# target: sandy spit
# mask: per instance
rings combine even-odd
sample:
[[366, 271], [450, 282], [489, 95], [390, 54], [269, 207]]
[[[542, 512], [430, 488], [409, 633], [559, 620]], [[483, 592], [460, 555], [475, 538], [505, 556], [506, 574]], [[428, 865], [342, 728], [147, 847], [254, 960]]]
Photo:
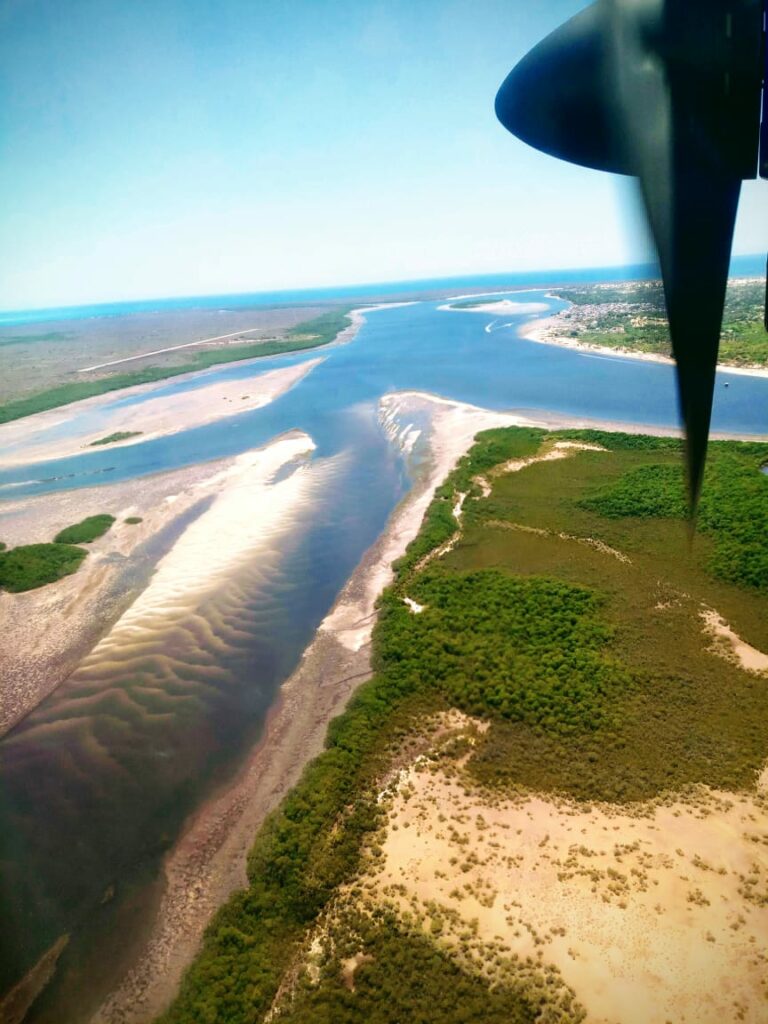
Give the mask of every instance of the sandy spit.
[[[79, 454], [94, 441], [116, 432], [140, 432], [140, 435], [93, 451], [102, 451], [122, 445], [139, 443], [204, 425], [262, 407], [286, 392], [324, 360], [320, 357], [287, 367], [268, 371], [243, 379], [204, 382], [211, 370], [194, 376], [204, 383], [193, 390], [167, 395], [154, 395], [159, 390], [184, 378], [180, 378], [124, 389], [26, 417], [0, 426], [0, 466], [24, 465]], [[69, 435], [47, 440], [45, 435], [52, 427], [66, 427]], [[126, 396], [146, 398], [135, 404], [123, 405]]]
[[[644, 352], [623, 348], [614, 348], [584, 343], [577, 339], [561, 337], [556, 334], [558, 323], [557, 316], [535, 319], [518, 328], [518, 335], [526, 340], [571, 349], [582, 352], [623, 359], [629, 359], [675, 366], [675, 361], [670, 357], [655, 353]], [[719, 363], [717, 367], [718, 372], [731, 374], [764, 378], [768, 377], [768, 368], [760, 367], [745, 367]]]
[[[173, 999], [183, 973], [198, 949], [205, 925], [216, 908], [236, 889], [246, 885], [246, 856], [261, 822], [298, 780], [305, 765], [321, 751], [329, 721], [340, 713], [353, 691], [370, 675], [370, 638], [375, 619], [375, 599], [392, 577], [391, 566], [416, 534], [435, 489], [472, 444], [476, 432], [490, 427], [528, 423], [520, 416], [492, 412], [414, 392], [385, 396], [380, 405], [382, 421], [394, 430], [395, 416], [404, 421], [409, 411], [429, 411], [432, 415], [430, 465], [393, 514], [383, 534], [364, 557], [321, 626], [297, 670], [282, 688], [280, 698], [269, 714], [263, 736], [236, 778], [194, 814], [164, 865], [166, 888], [146, 950], [121, 984], [96, 1013], [92, 1024], [137, 1024], [150, 1021]], [[400, 439], [407, 440], [407, 428]]]
[[715, 609], [706, 609], [699, 613], [704, 622], [704, 632], [715, 640], [711, 648], [712, 651], [734, 662], [747, 671], [759, 674], [768, 674], [768, 655], [751, 646], [739, 637]]
[[514, 301], [509, 299], [502, 299], [466, 307], [458, 307], [449, 303], [438, 307], [441, 310], [457, 312], [494, 314], [499, 316], [541, 313], [549, 308], [546, 303], [530, 302], [526, 303]]
[[192, 817], [164, 863], [165, 891], [148, 941], [138, 961], [92, 1019], [92, 1024], [146, 1024], [172, 1001], [183, 974], [199, 949], [202, 933], [211, 916], [233, 891], [246, 885], [246, 857], [259, 826], [298, 780], [306, 764], [321, 751], [328, 724], [343, 708], [354, 690], [370, 676], [370, 639], [375, 620], [375, 599], [392, 578], [391, 566], [417, 533], [432, 495], [480, 431], [495, 426], [531, 425], [544, 428], [591, 427], [667, 435], [678, 431], [548, 414], [531, 414], [527, 411], [495, 412], [416, 391], [389, 394], [380, 401], [381, 424], [406, 453], [411, 450], [419, 432], [407, 423], [408, 413], [430, 412], [429, 465], [390, 519], [382, 535], [362, 559], [306, 651], [297, 670], [285, 684], [266, 721], [264, 733], [235, 780], [209, 799]]

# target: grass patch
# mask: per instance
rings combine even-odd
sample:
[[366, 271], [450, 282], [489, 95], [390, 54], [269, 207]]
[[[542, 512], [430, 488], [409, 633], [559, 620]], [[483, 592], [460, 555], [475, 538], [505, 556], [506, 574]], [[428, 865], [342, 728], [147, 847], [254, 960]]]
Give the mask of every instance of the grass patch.
[[135, 525], [139, 524], [143, 522], [143, 518], [136, 516], [131, 516], [124, 519], [124, 523], [130, 525]]
[[165, 367], [149, 367], [139, 370], [112, 374], [92, 380], [77, 380], [0, 405], [0, 424], [84, 399], [132, 386], [150, 383], [205, 369], [215, 365], [293, 352], [322, 346], [334, 341], [340, 331], [349, 325], [349, 308], [332, 311], [298, 325], [287, 332], [285, 340], [234, 345], [197, 352], [187, 363]]
[[143, 431], [118, 431], [89, 443], [89, 446], [103, 446], [123, 441], [141, 435]]
[[40, 544], [23, 545], [9, 550], [5, 549], [0, 552], [0, 588], [10, 592], [17, 593], [35, 589], [56, 581], [75, 572], [87, 555], [87, 551], [69, 544], [59, 543], [38, 543]]
[[115, 521], [115, 517], [107, 514], [99, 514], [87, 518], [60, 531], [54, 538], [54, 544], [73, 544], [90, 543], [102, 536], [109, 530]]

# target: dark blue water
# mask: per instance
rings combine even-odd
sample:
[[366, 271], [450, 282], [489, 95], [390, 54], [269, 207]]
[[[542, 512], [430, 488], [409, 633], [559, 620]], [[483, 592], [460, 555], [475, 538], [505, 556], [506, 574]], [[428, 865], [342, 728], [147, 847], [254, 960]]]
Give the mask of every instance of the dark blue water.
[[[422, 279], [414, 281], [385, 282], [327, 288], [301, 289], [205, 296], [177, 297], [26, 310], [0, 311], [0, 326], [128, 315], [138, 313], [201, 309], [243, 309], [279, 305], [296, 305], [332, 302], [413, 297], [454, 288], [472, 288], [502, 289], [525, 286], [538, 286], [591, 281], [645, 280], [659, 278], [658, 269], [655, 264], [637, 264], [618, 267], [564, 269]], [[765, 271], [765, 260], [763, 255], [734, 256], [731, 265], [731, 276], [762, 276]]]
[[[409, 466], [385, 436], [376, 416], [379, 399], [387, 392], [417, 389], [489, 408], [555, 412], [577, 417], [659, 425], [677, 424], [673, 372], [664, 365], [582, 353], [520, 340], [516, 328], [528, 318], [439, 310], [439, 300], [372, 312], [354, 341], [305, 354], [230, 365], [153, 389], [152, 396], [193, 390], [212, 380], [249, 378], [268, 369], [323, 358], [298, 385], [267, 407], [179, 434], [113, 450], [103, 450], [0, 472], [0, 496], [7, 498], [133, 479], [152, 473], [240, 453], [296, 427], [314, 439], [313, 470], [326, 483], [287, 537], [261, 565], [248, 568], [168, 637], [156, 636], [153, 648], [72, 677], [0, 742], [0, 856], [5, 872], [0, 888], [3, 949], [0, 983], [16, 978], [64, 931], [74, 935], [56, 979], [32, 1019], [59, 1024], [80, 1020], [97, 994], [96, 976], [115, 982], [104, 941], [140, 879], [156, 877], [160, 856], [176, 835], [184, 817], [254, 741], [281, 681], [289, 674], [342, 585], [409, 486]], [[731, 374], [720, 379], [715, 407], [714, 428], [739, 433], [768, 434], [768, 380]], [[538, 291], [514, 297], [546, 303], [551, 312], [563, 305]], [[144, 397], [116, 394], [109, 408], [142, 402]], [[201, 618], [215, 625], [212, 644], [195, 624]], [[73, 429], [71, 425], [49, 430], [49, 437]], [[104, 910], [104, 891], [118, 893]]]

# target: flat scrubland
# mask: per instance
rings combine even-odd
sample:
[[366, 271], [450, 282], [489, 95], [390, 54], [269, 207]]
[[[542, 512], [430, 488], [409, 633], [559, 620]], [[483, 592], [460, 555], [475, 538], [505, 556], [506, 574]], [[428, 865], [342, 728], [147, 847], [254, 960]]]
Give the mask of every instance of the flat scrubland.
[[163, 1024], [209, 1021], [360, 1022], [441, 1022], [685, 1021], [764, 1020], [768, 1004], [768, 805], [764, 765], [768, 754], [768, 676], [758, 655], [768, 650], [768, 476], [768, 445], [724, 441], [712, 444], [696, 537], [688, 544], [679, 440], [614, 433], [507, 428], [485, 432], [443, 485], [380, 602], [371, 678], [330, 727], [325, 749], [261, 830], [250, 855], [249, 884], [218, 912]]
[[[0, 350], [4, 371], [0, 389], [0, 423], [135, 385], [151, 383], [225, 363], [302, 350], [328, 344], [349, 324], [348, 309], [312, 307], [213, 311], [200, 310], [150, 313], [0, 328]], [[234, 336], [179, 350], [136, 358], [141, 353], [229, 334]], [[82, 372], [86, 367], [130, 357], [130, 362]]]
[[[572, 307], [553, 318], [547, 331], [586, 345], [670, 356], [671, 348], [662, 286], [660, 282], [637, 282], [633, 283], [588, 285], [555, 290], [557, 295], [572, 303]], [[729, 282], [724, 313], [720, 349], [720, 362], [738, 367], [768, 367], [768, 335], [763, 324], [765, 282], [748, 279], [734, 279]]]

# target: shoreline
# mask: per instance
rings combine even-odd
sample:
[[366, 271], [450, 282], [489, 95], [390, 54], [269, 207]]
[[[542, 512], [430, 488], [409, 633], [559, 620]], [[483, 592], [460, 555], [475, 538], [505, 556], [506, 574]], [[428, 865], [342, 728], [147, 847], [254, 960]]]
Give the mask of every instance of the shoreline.
[[292, 676], [284, 683], [266, 719], [263, 734], [232, 781], [215, 793], [194, 812], [164, 863], [165, 889], [144, 953], [92, 1018], [92, 1024], [137, 1024], [150, 1021], [173, 1000], [184, 971], [198, 950], [203, 931], [213, 913], [235, 889], [246, 885], [246, 858], [260, 824], [298, 780], [306, 764], [322, 750], [329, 722], [340, 712], [356, 688], [370, 676], [370, 637], [375, 621], [375, 600], [391, 578], [391, 565], [417, 533], [432, 495], [456, 462], [472, 444], [476, 433], [491, 426], [524, 425], [529, 421], [511, 413], [494, 412], [414, 392], [385, 396], [381, 404], [383, 416], [401, 413], [407, 407], [434, 409], [429, 463], [401, 503], [394, 510], [382, 534], [363, 557], [320, 626]]
[[[0, 527], [12, 545], [38, 541], [86, 515], [111, 510], [117, 521], [103, 537], [88, 545], [89, 556], [77, 572], [43, 587], [16, 594], [0, 593], [0, 628], [18, 641], [0, 654], [0, 669], [4, 683], [0, 696], [0, 736], [4, 735], [42, 703], [121, 626], [157, 589], [158, 572], [185, 543], [185, 536], [196, 531], [212, 510], [247, 494], [248, 486], [271, 490], [266, 478], [275, 472], [275, 457], [284, 452], [282, 464], [301, 457], [311, 449], [313, 443], [298, 431], [273, 437], [267, 444], [236, 456], [144, 477], [138, 491], [133, 480], [103, 486], [19, 499], [0, 507]], [[134, 526], [123, 521], [130, 516], [139, 516], [142, 521]], [[164, 597], [171, 608], [175, 602], [172, 589]], [[195, 580], [190, 579], [175, 587], [181, 592]]]
[[[0, 440], [5, 448], [0, 457], [0, 469], [39, 464], [58, 459], [136, 445], [216, 422], [260, 408], [274, 401], [296, 385], [325, 359], [319, 356], [291, 366], [264, 371], [251, 377], [204, 383], [198, 388], [169, 395], [155, 396], [154, 392], [169, 385], [165, 382], [135, 386], [130, 397], [144, 397], [142, 401], [127, 405], [113, 392], [0, 425]], [[50, 440], [35, 440], [41, 434], [82, 421], [85, 417], [93, 417], [96, 422], [81, 422], [81, 433]], [[116, 432], [135, 432], [140, 435], [99, 447], [92, 447], [93, 442]]]
[[[321, 752], [329, 723], [341, 711], [357, 687], [371, 676], [370, 645], [376, 618], [376, 599], [392, 578], [392, 565], [417, 533], [435, 490], [473, 443], [476, 433], [494, 426], [532, 426], [546, 429], [589, 428], [677, 436], [675, 428], [654, 428], [548, 414], [487, 410], [415, 390], [386, 394], [379, 402], [384, 429], [398, 417], [407, 423], [407, 413], [430, 411], [429, 461], [348, 580], [268, 712], [262, 735], [233, 779], [208, 798], [191, 816], [164, 863], [165, 889], [143, 953], [91, 1020], [91, 1024], [147, 1024], [173, 1001], [184, 972], [198, 951], [204, 930], [213, 913], [234, 891], [247, 885], [246, 859], [260, 825], [298, 780], [309, 761]], [[405, 449], [410, 431], [404, 427], [400, 441]]]
[[[520, 326], [517, 331], [518, 337], [535, 343], [565, 348], [588, 354], [656, 363], [675, 367], [675, 361], [671, 356], [622, 348], [614, 348], [581, 342], [577, 339], [547, 336], [547, 332], [554, 327], [557, 314], [549, 317], [534, 319]], [[716, 371], [720, 373], [761, 378], [768, 378], [768, 367], [744, 367], [721, 363], [717, 363]]]
[[[381, 309], [412, 305], [413, 302], [394, 302], [353, 308], [347, 315], [350, 322], [332, 341], [320, 346], [283, 353], [278, 358], [307, 355], [305, 360], [286, 367], [265, 370], [252, 376], [212, 382], [191, 390], [155, 398], [154, 392], [193, 380], [203, 381], [231, 366], [259, 368], [265, 357], [255, 357], [231, 363], [223, 363], [145, 384], [130, 385], [32, 414], [0, 424], [0, 470], [135, 445], [255, 410], [275, 400], [296, 385], [326, 358], [324, 350], [352, 342], [365, 322], [366, 314]], [[87, 416], [97, 418], [101, 419], [72, 436], [35, 442], [36, 435], [70, 425]], [[103, 446], [92, 447], [92, 442], [110, 434], [125, 431], [137, 431], [139, 435]], [[201, 412], [201, 395], [209, 408]], [[133, 400], [144, 400], [125, 405], [125, 399]], [[18, 445], [26, 446], [20, 451], [11, 450]]]

